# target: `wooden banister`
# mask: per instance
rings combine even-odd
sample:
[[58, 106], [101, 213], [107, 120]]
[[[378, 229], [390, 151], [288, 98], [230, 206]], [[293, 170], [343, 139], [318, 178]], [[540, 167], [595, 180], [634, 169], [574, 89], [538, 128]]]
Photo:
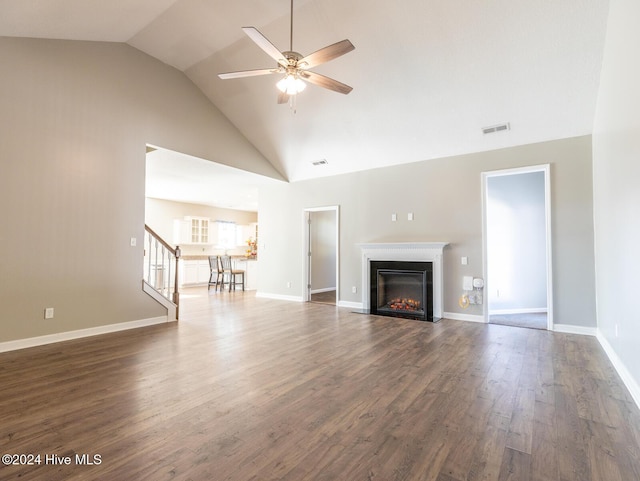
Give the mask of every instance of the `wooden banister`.
[[145, 223], [145, 230], [169, 251], [173, 253], [176, 257], [180, 257], [177, 254], [179, 250], [179, 246], [176, 246], [176, 248], [174, 248], [163, 239], [152, 229], [147, 225]]
[[[176, 319], [178, 318], [179, 312], [179, 293], [178, 288], [179, 284], [178, 267], [181, 251], [179, 246], [173, 247], [158, 235], [155, 231], [145, 224], [145, 259], [144, 280], [166, 299], [176, 305]], [[171, 270], [173, 266], [173, 277]]]

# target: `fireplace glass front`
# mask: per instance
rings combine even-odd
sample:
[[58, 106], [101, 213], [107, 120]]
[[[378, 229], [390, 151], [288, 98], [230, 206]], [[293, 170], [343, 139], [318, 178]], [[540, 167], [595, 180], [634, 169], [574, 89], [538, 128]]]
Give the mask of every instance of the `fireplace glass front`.
[[432, 282], [432, 262], [372, 261], [370, 266], [371, 274], [370, 312], [373, 314], [433, 321]]

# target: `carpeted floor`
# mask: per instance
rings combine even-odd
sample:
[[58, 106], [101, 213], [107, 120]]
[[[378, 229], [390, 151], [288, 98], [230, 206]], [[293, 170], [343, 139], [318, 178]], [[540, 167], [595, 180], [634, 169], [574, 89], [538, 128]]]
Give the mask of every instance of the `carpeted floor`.
[[521, 327], [547, 330], [547, 313], [527, 313], [525, 314], [516, 314], [494, 315], [489, 315], [489, 322], [493, 324]]

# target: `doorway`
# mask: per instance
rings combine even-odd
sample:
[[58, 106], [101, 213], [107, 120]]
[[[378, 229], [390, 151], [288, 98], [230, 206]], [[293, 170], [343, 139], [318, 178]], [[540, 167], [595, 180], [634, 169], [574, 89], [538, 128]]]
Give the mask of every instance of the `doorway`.
[[339, 296], [339, 251], [338, 247], [339, 231], [339, 209], [337, 205], [328, 207], [310, 208], [304, 210], [305, 238], [304, 242], [305, 250], [304, 254], [305, 258], [304, 267], [304, 282], [306, 286], [304, 300], [326, 304], [337, 305]]
[[497, 324], [551, 330], [553, 326], [552, 280], [551, 269], [550, 198], [549, 164], [537, 166], [488, 172], [483, 173], [483, 241], [486, 285], [485, 290], [485, 322]]

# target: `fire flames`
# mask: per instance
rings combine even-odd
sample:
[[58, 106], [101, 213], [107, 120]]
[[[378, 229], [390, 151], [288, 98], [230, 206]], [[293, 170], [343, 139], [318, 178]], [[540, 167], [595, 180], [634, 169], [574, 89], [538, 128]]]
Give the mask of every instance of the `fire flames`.
[[388, 309], [399, 310], [416, 311], [420, 309], [420, 305], [421, 305], [420, 301], [410, 298], [396, 298], [389, 301], [387, 305]]

